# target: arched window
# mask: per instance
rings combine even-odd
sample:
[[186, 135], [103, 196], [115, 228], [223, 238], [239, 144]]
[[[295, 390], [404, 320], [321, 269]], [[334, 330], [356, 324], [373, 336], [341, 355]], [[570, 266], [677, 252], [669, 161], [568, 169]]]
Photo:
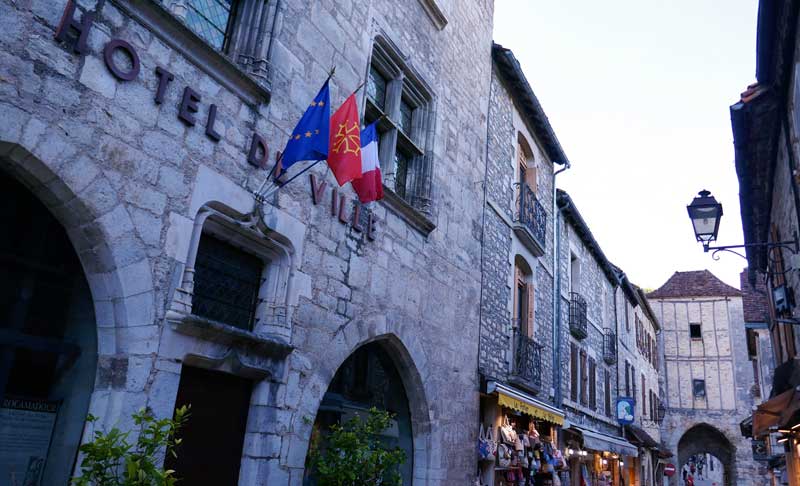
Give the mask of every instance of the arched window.
[[[5, 229], [0, 237], [0, 447], [3, 451], [0, 472], [16, 472], [19, 484], [66, 484], [71, 475], [96, 378], [97, 356], [97, 333], [93, 299], [79, 259], [63, 227], [39, 200], [21, 184], [0, 172], [0, 190], [6, 199], [0, 210]], [[98, 387], [109, 386], [110, 377], [101, 374], [97, 377]], [[13, 477], [3, 476], [0, 484], [11, 484]]]
[[514, 273], [514, 298], [513, 311], [514, 327], [523, 335], [527, 337], [534, 337], [534, 312], [535, 308], [534, 295], [535, 292], [533, 280], [533, 272], [527, 261], [519, 255], [515, 256]]
[[520, 187], [525, 186], [529, 188], [536, 194], [538, 187], [536, 162], [529, 144], [522, 134], [518, 132], [517, 141], [517, 167], [518, 177], [517, 181], [520, 185]]

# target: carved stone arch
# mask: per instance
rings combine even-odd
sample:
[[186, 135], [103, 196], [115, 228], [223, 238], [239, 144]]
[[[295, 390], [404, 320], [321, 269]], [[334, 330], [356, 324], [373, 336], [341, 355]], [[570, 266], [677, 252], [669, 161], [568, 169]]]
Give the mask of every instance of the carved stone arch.
[[[0, 168], [22, 183], [40, 200], [62, 225], [75, 249], [87, 279], [93, 300], [98, 329], [98, 353], [101, 357], [125, 354], [125, 345], [121, 342], [130, 326], [155, 326], [153, 321], [139, 322], [141, 313], [127, 307], [126, 297], [137, 296], [137, 306], [152, 306], [154, 301], [152, 293], [153, 285], [152, 274], [144, 248], [133, 229], [120, 232], [114, 225], [116, 216], [129, 217], [126, 208], [118, 199], [112, 185], [91, 161], [84, 160], [44, 160], [18, 143], [0, 141]], [[90, 181], [77, 178], [74, 164], [83, 164], [79, 170], [86, 174], [96, 174]], [[104, 416], [103, 408], [93, 408], [93, 414]], [[112, 234], [118, 244], [112, 244]]]
[[62, 482], [71, 474], [78, 442], [90, 438], [92, 425], [84, 424], [87, 410], [100, 418], [99, 427], [107, 427], [118, 422], [144, 403], [125, 401], [129, 360], [132, 354], [151, 354], [157, 351], [158, 326], [154, 322], [154, 289], [152, 271], [142, 244], [132, 225], [121, 225], [119, 220], [131, 218], [114, 187], [91, 160], [78, 154], [76, 149], [57, 134], [46, 132], [47, 140], [33, 150], [14, 140], [0, 140], [0, 174], [26, 188], [63, 229], [86, 281], [78, 278], [72, 292], [79, 300], [70, 301], [69, 308], [80, 305], [82, 310], [77, 319], [71, 317], [64, 322], [77, 322], [60, 339], [62, 349], [72, 346], [80, 351], [71, 357], [65, 357], [59, 366], [63, 376], [75, 381], [60, 382], [62, 400], [49, 453], [55, 454], [44, 471], [46, 483]]
[[[305, 388], [300, 402], [309, 408], [294, 416], [292, 428], [300, 437], [291, 439], [299, 442], [301, 447], [307, 448], [312, 431], [311, 424], [303, 418], [315, 417], [331, 382], [337, 371], [357, 350], [369, 345], [379, 345], [390, 359], [400, 377], [407, 399], [411, 422], [413, 449], [413, 457], [407, 458], [413, 462], [412, 482], [413, 486], [428, 485], [428, 480], [434, 477], [433, 472], [439, 468], [438, 440], [434, 426], [436, 411], [428, 400], [424, 383], [427, 369], [427, 359], [418, 339], [404, 339], [379, 318], [369, 322], [351, 322], [338, 333], [337, 343], [346, 344], [327, 357]], [[296, 461], [287, 465], [292, 468], [303, 467], [303, 463]]]
[[733, 442], [718, 428], [704, 422], [700, 422], [693, 425], [685, 430], [678, 442], [678, 463], [679, 473], [692, 455], [708, 453], [714, 456], [722, 462], [725, 474], [725, 485], [729, 486], [737, 484], [736, 457], [736, 448]]

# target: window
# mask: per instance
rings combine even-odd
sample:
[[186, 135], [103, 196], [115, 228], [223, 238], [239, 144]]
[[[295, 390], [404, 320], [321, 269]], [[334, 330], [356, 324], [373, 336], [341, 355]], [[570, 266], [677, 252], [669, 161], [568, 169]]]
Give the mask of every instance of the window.
[[580, 261], [578, 257], [575, 253], [571, 253], [570, 266], [570, 292], [578, 292], [580, 287]]
[[596, 408], [597, 401], [596, 392], [596, 363], [593, 358], [589, 358], [588, 362], [588, 366], [589, 404], [589, 408], [593, 410]]
[[693, 339], [702, 339], [702, 337], [701, 324], [697, 323], [690, 323], [689, 326], [690, 338]]
[[527, 185], [535, 195], [538, 187], [536, 162], [529, 145], [520, 132], [517, 136], [517, 159], [518, 181], [520, 186]]
[[628, 361], [626, 361], [625, 364], [625, 394], [628, 398], [629, 397], [631, 396], [630, 381], [630, 365]]
[[644, 373], [641, 376], [641, 383], [642, 405], [642, 413], [645, 418], [647, 415], [647, 394], [646, 383]]
[[578, 348], [574, 343], [570, 343], [570, 358], [571, 384], [570, 397], [573, 402], [577, 402], [579, 393], [578, 392], [579, 387], [578, 382]]
[[612, 416], [611, 399], [611, 374], [609, 370], [605, 370], [604, 377], [605, 386], [604, 390], [605, 394], [604, 404], [605, 416]]
[[247, 330], [252, 330], [255, 319], [255, 312], [258, 301], [258, 296], [264, 264], [262, 260], [238, 248], [211, 235], [204, 233], [200, 239], [195, 266], [194, 284], [192, 307], [193, 314]]
[[532, 274], [532, 270], [528, 264], [520, 255], [515, 256], [515, 278], [514, 309], [514, 318], [517, 326], [521, 333], [528, 337], [533, 338], [534, 334], [534, 288]]
[[705, 385], [705, 381], [701, 379], [693, 379], [693, 394], [695, 398], [704, 398], [706, 393]]
[[426, 212], [430, 210], [430, 156], [432, 144], [429, 135], [432, 122], [432, 97], [425, 85], [405, 63], [401, 55], [392, 51], [385, 41], [379, 38], [375, 43], [367, 78], [364, 123], [368, 124], [378, 120], [379, 146], [379, 155], [385, 185], [393, 190], [395, 194], [412, 206]]
[[192, 30], [217, 50], [223, 51], [230, 37], [231, 27], [233, 20], [233, 6], [234, 0], [189, 0], [185, 3], [188, 8], [185, 21]]
[[587, 355], [585, 350], [581, 350], [580, 353], [580, 368], [579, 366], [581, 376], [580, 377], [580, 402], [582, 405], [586, 405], [588, 396], [587, 395], [588, 382], [587, 363]]

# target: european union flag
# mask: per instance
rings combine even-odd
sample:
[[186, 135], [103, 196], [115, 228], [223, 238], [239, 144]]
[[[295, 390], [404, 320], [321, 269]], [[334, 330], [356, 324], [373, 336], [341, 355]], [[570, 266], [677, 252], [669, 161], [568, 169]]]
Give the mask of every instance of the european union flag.
[[327, 80], [309, 106], [293, 131], [281, 158], [282, 173], [298, 161], [327, 160], [329, 143], [330, 109], [329, 104], [329, 86]]

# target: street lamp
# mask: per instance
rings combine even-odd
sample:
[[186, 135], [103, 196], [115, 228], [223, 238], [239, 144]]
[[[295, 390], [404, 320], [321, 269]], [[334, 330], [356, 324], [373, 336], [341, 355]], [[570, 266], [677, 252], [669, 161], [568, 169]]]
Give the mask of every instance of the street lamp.
[[687, 207], [697, 241], [702, 242], [705, 251], [709, 251], [709, 245], [712, 241], [716, 241], [721, 217], [723, 213], [722, 206], [707, 190], [702, 190], [698, 194]]
[[732, 250], [734, 248], [763, 247], [770, 248], [784, 248], [795, 254], [800, 253], [800, 242], [795, 232], [793, 240], [776, 242], [752, 243], [712, 247], [709, 243], [716, 241], [721, 217], [723, 213], [722, 206], [707, 190], [701, 190], [687, 207], [688, 214], [692, 222], [696, 240], [702, 243], [705, 252], [712, 250], [712, 258], [718, 261], [717, 252], [726, 251], [747, 259], [744, 255]]

